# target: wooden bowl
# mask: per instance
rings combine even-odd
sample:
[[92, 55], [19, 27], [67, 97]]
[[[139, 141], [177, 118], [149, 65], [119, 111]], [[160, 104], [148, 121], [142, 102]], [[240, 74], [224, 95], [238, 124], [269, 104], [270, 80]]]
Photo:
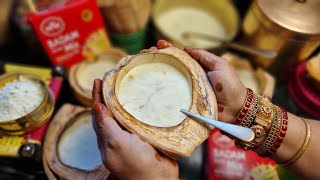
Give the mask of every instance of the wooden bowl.
[[[199, 64], [185, 52], [175, 47], [170, 47], [159, 50], [149, 50], [134, 56], [130, 56], [122, 59], [116, 67], [106, 73], [103, 82], [103, 96], [106, 104], [114, 114], [115, 118], [122, 127], [137, 135], [160, 151], [171, 157], [176, 158], [190, 156], [195, 148], [205, 140], [208, 136], [213, 127], [207, 125], [192, 119], [179, 112], [180, 108], [184, 108], [190, 111], [212, 119], [217, 119], [217, 105], [216, 98], [211, 85], [205, 73]], [[175, 71], [179, 73], [172, 73]]]
[[91, 111], [82, 107], [67, 104], [63, 105], [54, 118], [48, 128], [44, 143], [43, 161], [45, 169], [49, 179], [59, 178], [60, 179], [107, 179], [110, 173], [105, 167], [102, 162], [101, 157], [96, 140], [91, 121]]
[[113, 68], [118, 62], [122, 57], [126, 56], [126, 53], [119, 49], [114, 48], [107, 50], [104, 54], [99, 55], [97, 59], [93, 61], [84, 61], [78, 64], [71, 67], [68, 78], [71, 87], [77, 100], [83, 105], [89, 107], [92, 105], [92, 97], [91, 92], [92, 94], [93, 81], [97, 78], [102, 79], [105, 72]]
[[275, 86], [275, 78], [270, 74], [264, 70], [260, 68], [254, 69], [251, 65], [249, 61], [249, 60], [242, 58], [234, 54], [230, 53], [225, 53], [222, 57], [228, 61], [234, 67], [238, 74], [240, 79], [245, 86], [253, 90], [255, 94], [265, 95], [272, 98]]
[[42, 158], [42, 162], [44, 170], [48, 179], [51, 180], [57, 180], [57, 175], [53, 172], [52, 171], [49, 167], [48, 163], [44, 157], [44, 155]]

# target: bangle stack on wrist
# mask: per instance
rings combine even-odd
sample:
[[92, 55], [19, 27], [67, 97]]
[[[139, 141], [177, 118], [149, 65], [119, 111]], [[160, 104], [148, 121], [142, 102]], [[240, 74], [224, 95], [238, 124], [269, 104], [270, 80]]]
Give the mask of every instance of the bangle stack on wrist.
[[288, 117], [287, 112], [283, 109], [277, 106], [273, 105], [269, 99], [265, 97], [257, 95], [254, 95], [251, 89], [247, 89], [247, 96], [244, 104], [239, 113], [235, 119], [234, 124], [250, 128], [255, 132], [255, 138], [251, 142], [247, 142], [236, 139], [235, 143], [237, 147], [246, 150], [252, 150], [256, 152], [263, 157], [269, 157], [278, 150], [286, 134], [288, 123]]

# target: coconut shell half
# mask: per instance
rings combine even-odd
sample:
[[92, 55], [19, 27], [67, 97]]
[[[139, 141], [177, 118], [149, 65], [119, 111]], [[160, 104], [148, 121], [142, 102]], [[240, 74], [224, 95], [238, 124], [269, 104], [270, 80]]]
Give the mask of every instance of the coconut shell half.
[[98, 56], [95, 60], [87, 60], [73, 66], [70, 68], [68, 79], [75, 96], [79, 102], [83, 105], [88, 107], [92, 106], [92, 97], [91, 92], [92, 94], [93, 81], [97, 78], [102, 79], [104, 74], [106, 70], [109, 70], [115, 67], [115, 66], [121, 58], [126, 56], [126, 53], [119, 49], [111, 48], [106, 51]]
[[100, 153], [98, 149], [97, 140], [92, 125], [91, 111], [79, 106], [74, 106], [70, 104], [64, 104], [56, 115], [49, 126], [44, 143], [43, 162], [47, 175], [49, 179], [107, 179], [110, 173], [105, 167], [102, 162]]
[[270, 74], [264, 70], [260, 68], [254, 69], [250, 63], [250, 61], [244, 58], [243, 58], [231, 53], [225, 53], [222, 57], [228, 61], [235, 69], [240, 79], [244, 85], [248, 88], [252, 89], [254, 93], [271, 97], [273, 96], [273, 94], [275, 86], [275, 78]]
[[[213, 119], [217, 119], [217, 104], [215, 95], [211, 85], [202, 67], [190, 56], [185, 52], [175, 47], [164, 48], [166, 49], [145, 51], [137, 55], [124, 58], [118, 63], [117, 67], [111, 70], [106, 73], [103, 82], [103, 95], [105, 103], [113, 113], [119, 124], [130, 132], [136, 134], [162, 152], [171, 157], [176, 158], [190, 156], [196, 147], [206, 140], [213, 127], [209, 126], [191, 118], [187, 117], [181, 113], [179, 107], [184, 108], [194, 113]], [[130, 103], [130, 98], [138, 100], [136, 107], [127, 108]], [[190, 89], [190, 95], [181, 86], [188, 85], [184, 88]], [[134, 94], [135, 89], [141, 89], [140, 93]], [[147, 104], [140, 104], [145, 97]], [[122, 101], [121, 97], [128, 97], [126, 101]], [[148, 118], [155, 120], [151, 124]], [[162, 121], [157, 125], [157, 118]], [[130, 83], [130, 76], [132, 76], [132, 83]], [[150, 91], [155, 91], [150, 96]], [[190, 99], [190, 104], [185, 99]], [[179, 73], [174, 74], [176, 69]], [[131, 96], [136, 94], [136, 98]], [[177, 105], [181, 102], [181, 106]], [[160, 73], [163, 72], [163, 77]], [[135, 86], [136, 88], [129, 89]], [[143, 114], [148, 114], [144, 117]], [[175, 123], [170, 122], [175, 120]]]

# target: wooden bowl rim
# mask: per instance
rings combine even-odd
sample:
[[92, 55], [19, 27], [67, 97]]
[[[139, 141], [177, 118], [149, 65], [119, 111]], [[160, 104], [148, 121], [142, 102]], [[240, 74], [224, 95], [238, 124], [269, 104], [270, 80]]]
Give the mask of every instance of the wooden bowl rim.
[[[83, 170], [71, 167], [65, 164], [61, 161], [57, 150], [59, 141], [61, 136], [66, 129], [76, 121], [77, 117], [85, 113], [89, 113], [87, 112], [91, 110], [78, 106], [74, 106], [70, 104], [64, 104], [59, 110], [56, 115], [53, 119], [48, 128], [44, 142], [44, 149], [43, 158], [47, 164], [49, 169], [54, 173], [59, 176], [65, 179], [72, 179], [72, 177], [82, 177], [93, 176], [102, 174], [106, 174], [106, 179], [110, 173], [105, 167], [103, 163], [95, 168], [91, 170]], [[66, 113], [65, 110], [69, 108], [73, 111]], [[61, 118], [59, 116], [66, 115], [67, 113], [67, 117]]]
[[[85, 60], [71, 67], [69, 72], [68, 75], [68, 79], [70, 86], [74, 93], [78, 101], [85, 106], [89, 107], [93, 104], [91, 104], [92, 100], [92, 92], [84, 89], [80, 86], [78, 82], [77, 75], [79, 68], [87, 63], [87, 61]], [[116, 48], [110, 48], [100, 55], [106, 54], [119, 58], [118, 62], [121, 58], [122, 58], [127, 55], [125, 52], [120, 49]]]

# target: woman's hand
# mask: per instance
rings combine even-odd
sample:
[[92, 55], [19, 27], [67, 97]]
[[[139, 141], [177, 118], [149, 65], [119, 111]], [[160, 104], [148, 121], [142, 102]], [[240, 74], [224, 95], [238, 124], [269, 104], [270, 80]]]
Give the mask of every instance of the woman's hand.
[[94, 103], [93, 110], [93, 124], [97, 137], [99, 147], [104, 164], [109, 171], [118, 178], [127, 180], [134, 179], [178, 179], [178, 165], [175, 161], [165, 156], [160, 155], [152, 146], [142, 140], [137, 136], [121, 129], [114, 119], [112, 114], [103, 103], [101, 91], [102, 91], [102, 84], [101, 80], [95, 80], [92, 94]]
[[[218, 119], [225, 122], [232, 123], [242, 107], [246, 97], [247, 92], [246, 88], [242, 83], [238, 77], [234, 69], [227, 61], [222, 58], [215, 55], [204, 50], [195, 49], [190, 47], [185, 47], [184, 50], [191, 56], [201, 64], [204, 69], [208, 71], [207, 74], [217, 98], [218, 106]], [[166, 48], [172, 46], [169, 42], [163, 40], [159, 40], [156, 47], [149, 48], [152, 50], [157, 48], [160, 49]]]

